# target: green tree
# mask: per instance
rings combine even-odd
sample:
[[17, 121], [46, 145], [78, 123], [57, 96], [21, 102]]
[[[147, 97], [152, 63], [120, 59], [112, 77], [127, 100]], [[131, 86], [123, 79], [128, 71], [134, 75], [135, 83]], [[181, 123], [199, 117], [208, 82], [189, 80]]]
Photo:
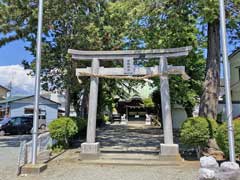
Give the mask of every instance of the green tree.
[[[85, 93], [88, 91], [88, 83], [89, 78], [81, 78], [82, 83], [80, 87], [74, 71], [76, 67], [86, 67], [87, 64], [79, 63], [74, 63], [67, 54], [68, 48], [91, 50], [118, 49], [122, 48], [124, 42], [122, 39], [122, 22], [114, 20], [107, 10], [108, 6], [107, 1], [84, 1], [80, 0], [62, 1], [51, 0], [53, 1], [44, 1], [43, 37], [42, 66], [41, 80], [43, 89], [53, 91], [65, 91], [66, 95], [66, 115], [69, 115], [70, 106], [70, 102], [73, 102], [78, 112], [79, 94], [83, 89]], [[37, 2], [23, 1], [18, 0], [13, 2], [9, 0], [1, 1], [0, 12], [5, 15], [1, 20], [0, 32], [8, 35], [0, 39], [0, 45], [3, 45], [14, 40], [23, 39], [31, 43], [30, 46], [26, 47], [34, 56], [36, 46], [35, 42], [37, 22]], [[102, 84], [111, 84], [112, 88], [121, 84], [119, 81], [111, 80], [113, 81], [102, 81]], [[33, 70], [35, 62], [33, 60], [32, 66]], [[102, 87], [107, 87], [107, 85], [103, 85]], [[83, 94], [87, 97], [87, 93]]]
[[[184, 46], [193, 46], [193, 50], [188, 57], [175, 60], [169, 60], [169, 64], [186, 66], [187, 73], [191, 76], [191, 80], [185, 81], [176, 76], [171, 77], [170, 83], [171, 97], [172, 103], [183, 104], [190, 116], [194, 106], [202, 94], [200, 106], [200, 115], [207, 116], [215, 118], [216, 114], [217, 99], [219, 90], [219, 65], [220, 61], [219, 42], [219, 31], [218, 4], [217, 0], [198, 1], [194, 0], [176, 1], [165, 0], [161, 1], [143, 0], [142, 1], [134, 0], [111, 1], [107, 0], [93, 0], [89, 1], [81, 0], [67, 0], [69, 1], [45, 0], [44, 5], [43, 50], [43, 58], [42, 85], [44, 89], [55, 91], [66, 91], [67, 100], [75, 105], [76, 110], [78, 110], [80, 92], [84, 92], [85, 97], [88, 91], [88, 83], [89, 78], [80, 78], [82, 82], [80, 86], [73, 70], [76, 67], [86, 67], [87, 64], [81, 63], [74, 63], [67, 54], [68, 48], [87, 50], [101, 50], [134, 49], [170, 48]], [[37, 2], [33, 0], [28, 0], [24, 1], [20, 0], [2, 0], [0, 3], [0, 33], [6, 35], [0, 38], [0, 47], [9, 42], [19, 39], [23, 39], [31, 43], [27, 48], [34, 56], [36, 46], [35, 42], [37, 29]], [[228, 22], [228, 31], [231, 36], [229, 41], [236, 43], [236, 39], [239, 38], [239, 23], [237, 23], [239, 18], [239, 0], [227, 1], [226, 5]], [[101, 80], [102, 93], [107, 86], [116, 88], [120, 85], [124, 86], [123, 81], [109, 80], [110, 81]], [[109, 105], [112, 99], [106, 96], [98, 102], [103, 101]], [[203, 49], [208, 48], [207, 64], [205, 63]], [[156, 61], [149, 61], [144, 65], [152, 65], [157, 64]], [[66, 111], [68, 115], [70, 103], [67, 103]], [[204, 79], [204, 74], [206, 74], [204, 86], [202, 89], [202, 82]], [[155, 86], [159, 86], [159, 80], [155, 80]], [[118, 66], [115, 62], [107, 65]], [[34, 70], [34, 61], [31, 66]], [[116, 93], [111, 93], [112, 98]]]
[[[189, 7], [193, 6], [192, 1], [169, 1], [165, 0], [160, 2], [150, 1], [132, 1], [128, 3], [134, 6], [127, 10], [129, 15], [134, 20], [128, 24], [130, 29], [127, 36], [129, 40], [129, 45], [132, 50], [134, 47], [149, 49], [170, 48], [186, 46], [193, 46], [193, 50], [188, 57], [176, 59], [169, 59], [169, 64], [178, 65], [184, 65], [188, 74], [190, 75], [191, 79], [187, 81], [182, 80], [181, 77], [175, 76], [171, 76], [170, 83], [171, 100], [172, 104], [182, 104], [186, 109], [190, 117], [192, 114], [192, 110], [196, 103], [198, 103], [198, 99], [201, 93], [202, 86], [202, 82], [204, 78], [205, 61], [204, 60], [203, 52], [200, 47], [203, 38], [197, 26], [198, 21], [196, 13], [194, 9]], [[145, 64], [146, 66], [153, 65], [158, 65], [158, 61], [151, 60]], [[159, 88], [160, 85], [158, 77], [154, 81], [154, 85]], [[126, 0], [121, 3], [125, 4]], [[124, 5], [119, 7], [125, 7]]]
[[[200, 104], [199, 115], [204, 117], [208, 117], [216, 119], [217, 117], [217, 111], [218, 101], [220, 89], [220, 31], [219, 8], [219, 0], [208, 0], [206, 1], [198, 1], [197, 3], [200, 13], [202, 17], [203, 24], [207, 24], [207, 62], [205, 79], [203, 91], [201, 98]], [[226, 1], [226, 9], [228, 33], [230, 42], [234, 43], [238, 34], [240, 27], [238, 22], [240, 15], [239, 11], [235, 11], [240, 7], [240, 0], [233, 0], [231, 1]]]

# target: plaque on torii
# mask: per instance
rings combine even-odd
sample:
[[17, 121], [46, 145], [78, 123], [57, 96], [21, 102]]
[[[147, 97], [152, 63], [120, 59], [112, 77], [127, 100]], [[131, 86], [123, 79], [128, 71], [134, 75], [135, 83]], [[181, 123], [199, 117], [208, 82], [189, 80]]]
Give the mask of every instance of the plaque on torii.
[[[162, 113], [164, 136], [164, 143], [160, 145], [161, 151], [160, 155], [174, 155], [174, 156], [179, 154], [178, 145], [173, 143], [173, 137], [172, 120], [170, 100], [169, 85], [168, 74], [178, 74], [182, 75], [183, 79], [189, 79], [189, 76], [186, 74], [184, 66], [176, 66], [168, 65], [168, 58], [173, 58], [187, 56], [192, 49], [192, 47], [183, 47], [179, 48], [163, 49], [141, 50], [133, 50], [111, 51], [85, 51], [68, 49], [68, 53], [72, 55], [72, 59], [77, 60], [81, 60], [92, 61], [92, 66], [85, 68], [76, 68], [76, 76], [91, 76], [90, 86], [89, 105], [88, 116], [87, 139], [86, 143], [82, 143], [81, 148], [81, 155], [96, 155], [100, 153], [99, 148], [100, 146], [98, 142], [95, 142], [96, 134], [96, 122], [97, 108], [98, 90], [99, 78], [119, 78], [128, 79], [145, 80], [143, 79], [159, 76], [160, 80], [161, 103], [162, 109]], [[159, 59], [159, 65], [151, 67], [144, 67], [134, 66], [134, 60], [138, 60], [144, 57], [146, 59]], [[110, 61], [119, 60], [123, 60], [123, 67], [117, 68], [110, 68], [100, 67], [100, 61]]]

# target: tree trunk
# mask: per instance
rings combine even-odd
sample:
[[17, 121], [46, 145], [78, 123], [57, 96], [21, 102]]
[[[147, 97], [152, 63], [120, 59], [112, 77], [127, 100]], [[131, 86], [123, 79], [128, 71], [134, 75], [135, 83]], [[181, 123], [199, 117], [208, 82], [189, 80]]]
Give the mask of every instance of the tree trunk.
[[68, 117], [70, 116], [70, 91], [69, 87], [66, 88], [65, 97], [65, 116]]
[[82, 118], [86, 119], [87, 117], [88, 109], [88, 105], [89, 101], [87, 100], [89, 100], [88, 96], [88, 92], [89, 91], [85, 90], [83, 96], [81, 111], [82, 111]]
[[200, 102], [199, 116], [216, 119], [217, 117], [217, 112], [218, 100], [220, 88], [220, 23], [218, 18], [214, 22], [208, 23], [208, 51], [207, 58], [206, 75], [204, 84], [204, 88], [202, 96]]

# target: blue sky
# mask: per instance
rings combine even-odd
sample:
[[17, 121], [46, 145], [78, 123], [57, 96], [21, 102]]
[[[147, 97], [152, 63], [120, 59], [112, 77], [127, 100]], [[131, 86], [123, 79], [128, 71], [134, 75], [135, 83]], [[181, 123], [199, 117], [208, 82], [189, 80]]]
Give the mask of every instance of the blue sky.
[[22, 40], [18, 40], [10, 43], [0, 48], [0, 66], [12, 65], [21, 64], [22, 60], [24, 60], [24, 59], [29, 61], [33, 60], [33, 56], [27, 51], [26, 51], [24, 47], [26, 44], [27, 43]]

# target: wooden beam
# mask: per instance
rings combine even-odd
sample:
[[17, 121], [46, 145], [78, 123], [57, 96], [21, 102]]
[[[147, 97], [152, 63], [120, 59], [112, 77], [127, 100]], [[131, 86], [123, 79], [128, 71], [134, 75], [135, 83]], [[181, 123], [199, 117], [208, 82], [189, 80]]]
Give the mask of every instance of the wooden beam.
[[[135, 76], [139, 75], [139, 76], [143, 75], [147, 75], [156, 74], [160, 73], [159, 66], [155, 66], [153, 67], [139, 67], [135, 68], [133, 76], [135, 75]], [[124, 68], [108, 68], [100, 67], [99, 69], [99, 73], [100, 75], [117, 76], [123, 76], [128, 75], [124, 73]], [[185, 73], [185, 67], [183, 66], [173, 66], [169, 65], [168, 68], [167, 73], [170, 74], [181, 74]], [[81, 74], [80, 72], [85, 73], [89, 73], [90, 75], [91, 71], [92, 71], [90, 67], [86, 67], [88, 68], [80, 68], [76, 69], [76, 75], [79, 76], [86, 76]]]
[[69, 49], [68, 53], [72, 55], [72, 59], [79, 60], [91, 60], [95, 58], [97, 58], [101, 60], [115, 60], [127, 58], [131, 58], [138, 59], [142, 57], [149, 59], [151, 58], [170, 57], [178, 57], [187, 56], [192, 49], [193, 48], [189, 46], [187, 47], [176, 48], [166, 49], [162, 49], [142, 50], [131, 50], [111, 51], [85, 51]]

